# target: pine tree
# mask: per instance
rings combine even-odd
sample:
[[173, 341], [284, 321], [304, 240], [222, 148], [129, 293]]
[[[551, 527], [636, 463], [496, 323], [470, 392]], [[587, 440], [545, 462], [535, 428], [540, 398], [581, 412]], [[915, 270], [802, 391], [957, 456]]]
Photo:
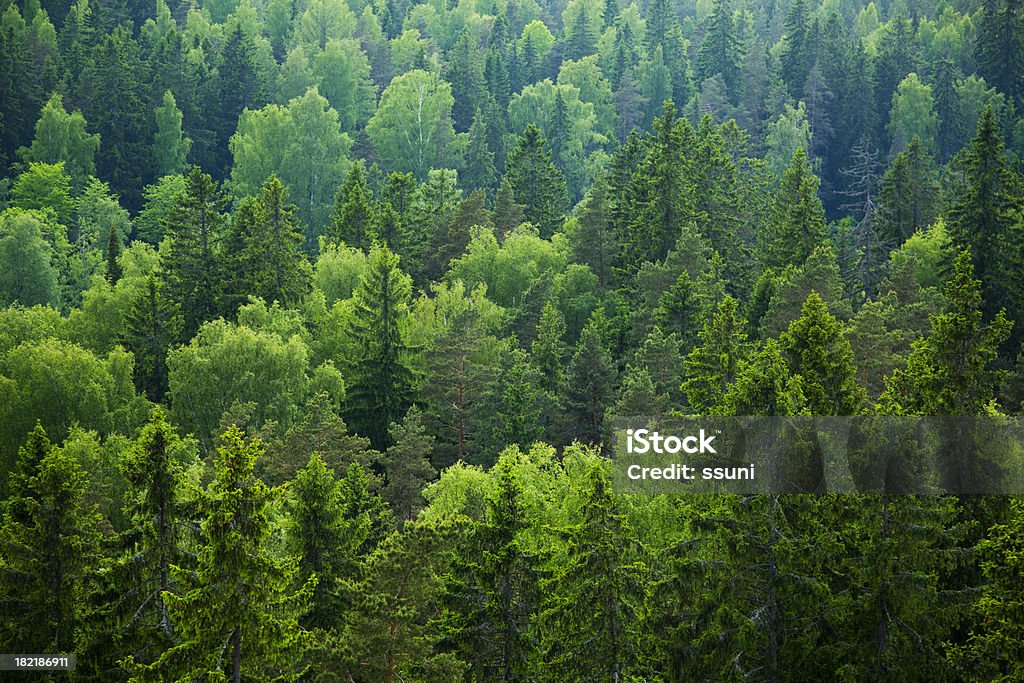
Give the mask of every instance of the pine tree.
[[700, 345], [693, 349], [684, 361], [684, 373], [686, 378], [681, 386], [690, 407], [698, 411], [707, 411], [719, 404], [729, 387], [736, 379], [740, 364], [747, 358], [751, 351], [744, 328], [747, 322], [737, 315], [737, 301], [730, 296], [726, 296], [719, 304], [713, 316], [704, 326], [699, 335]]
[[389, 444], [388, 429], [390, 424], [401, 420], [413, 399], [413, 372], [409, 363], [410, 349], [406, 340], [404, 324], [411, 292], [411, 280], [399, 269], [399, 258], [385, 246], [375, 246], [372, 250], [364, 273], [353, 295], [353, 313], [348, 332], [358, 354], [353, 364], [353, 375], [348, 391], [349, 422], [357, 433], [367, 437], [377, 450], [383, 450]]
[[298, 619], [306, 610], [317, 579], [312, 579], [295, 589], [299, 563], [295, 557], [279, 558], [269, 546], [272, 529], [268, 509], [278, 494], [254, 475], [254, 464], [264, 451], [259, 439], [247, 443], [240, 429], [232, 425], [224, 434], [215, 462], [214, 477], [200, 501], [203, 514], [194, 588], [180, 594], [165, 594], [176, 620], [180, 643], [169, 649], [153, 665], [142, 665], [130, 657], [124, 663], [135, 679], [146, 680], [213, 677], [237, 682], [254, 677], [297, 680], [302, 651], [310, 644], [310, 635], [298, 627]]
[[219, 311], [218, 300], [222, 277], [220, 250], [223, 234], [225, 199], [210, 176], [194, 166], [187, 177], [185, 193], [179, 196], [165, 223], [165, 234], [171, 241], [166, 254], [161, 254], [164, 281], [168, 297], [180, 310], [183, 317], [183, 336], [191, 338], [203, 322], [213, 319]]
[[21, 652], [75, 652], [80, 643], [87, 613], [86, 600], [98, 566], [101, 517], [86, 501], [88, 477], [74, 457], [51, 443], [39, 423], [19, 450], [17, 462], [10, 473], [0, 530], [0, 603], [0, 638], [7, 648]]
[[816, 292], [812, 292], [805, 301], [800, 318], [793, 321], [780, 339], [784, 354], [794, 375], [801, 376], [801, 387], [811, 413], [815, 415], [856, 415], [866, 400], [865, 391], [857, 382], [852, 350], [844, 334], [843, 325], [829, 313], [827, 305]]
[[335, 239], [351, 247], [366, 251], [370, 247], [373, 237], [370, 231], [372, 223], [371, 207], [372, 195], [367, 186], [362, 163], [357, 161], [353, 163], [347, 176], [336, 196], [332, 218]]
[[536, 226], [542, 237], [548, 237], [561, 227], [567, 200], [565, 180], [562, 174], [552, 162], [552, 157], [538, 128], [531, 123], [519, 139], [515, 148], [510, 152], [506, 165], [505, 177], [508, 181], [516, 202], [524, 206], [525, 219]]
[[124, 318], [124, 326], [119, 341], [135, 357], [134, 378], [136, 390], [146, 395], [151, 401], [160, 402], [168, 390], [168, 373], [166, 363], [167, 350], [180, 336], [181, 320], [174, 306], [163, 294], [163, 284], [152, 272], [148, 277], [143, 291], [133, 300]]

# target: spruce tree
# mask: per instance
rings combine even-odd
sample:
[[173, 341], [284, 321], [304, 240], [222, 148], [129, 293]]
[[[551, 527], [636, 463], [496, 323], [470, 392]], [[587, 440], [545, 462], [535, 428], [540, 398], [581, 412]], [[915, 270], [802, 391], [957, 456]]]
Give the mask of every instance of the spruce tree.
[[699, 335], [699, 346], [691, 351], [684, 362], [685, 381], [681, 384], [689, 406], [698, 411], [707, 411], [719, 404], [728, 388], [736, 379], [740, 363], [745, 360], [751, 351], [744, 328], [746, 322], [737, 315], [737, 301], [730, 296], [726, 296], [720, 303], [712, 318], [705, 324]]
[[540, 377], [541, 387], [553, 393], [560, 391], [565, 375], [566, 348], [564, 338], [567, 328], [563, 317], [559, 310], [549, 300], [542, 309], [535, 338], [531, 346], [530, 353], [532, 365], [536, 368]]
[[881, 179], [879, 187], [879, 230], [883, 239], [895, 244], [901, 244], [914, 233], [932, 224], [937, 217], [939, 197], [939, 186], [933, 161], [918, 137], [914, 137], [906, 149], [898, 154]]
[[983, 310], [990, 317], [1002, 308], [1006, 308], [1012, 319], [1020, 319], [1022, 295], [1021, 284], [1024, 271], [1024, 252], [1021, 245], [1019, 214], [1021, 203], [1019, 198], [1020, 180], [1005, 157], [1004, 145], [994, 112], [990, 105], [984, 111], [978, 123], [977, 134], [968, 147], [962, 161], [966, 182], [954, 200], [948, 214], [950, 239], [957, 250], [969, 249], [977, 277], [982, 282]]
[[565, 680], [584, 681], [621, 681], [642, 675], [643, 630], [641, 620], [644, 613], [647, 568], [641, 560], [641, 552], [619, 502], [611, 491], [611, 482], [600, 460], [591, 456], [582, 502], [577, 518], [565, 532], [566, 559], [546, 582], [546, 607], [539, 620], [546, 625], [545, 667]]
[[486, 191], [493, 191], [497, 178], [497, 174], [494, 163], [495, 155], [490, 147], [488, 139], [488, 123], [478, 107], [468, 132], [468, 139], [463, 171], [459, 176], [468, 190], [482, 189]]
[[12, 651], [26, 653], [73, 653], [81, 644], [87, 613], [87, 600], [98, 569], [101, 519], [95, 507], [87, 503], [88, 476], [74, 457], [51, 444], [43, 428], [37, 423], [24, 446], [19, 449], [18, 458], [10, 474], [0, 530], [0, 614], [0, 640]]
[[129, 309], [124, 317], [124, 326], [118, 341], [133, 354], [135, 360], [133, 377], [137, 391], [144, 394], [156, 403], [162, 400], [168, 389], [167, 353], [170, 347], [180, 336], [181, 320], [176, 309], [163, 293], [163, 282], [152, 272], [147, 278], [144, 290], [132, 300]]
[[121, 250], [121, 240], [119, 236], [115, 225], [112, 224], [108, 232], [106, 254], [106, 266], [104, 274], [105, 279], [113, 286], [120, 280], [123, 271], [119, 261]]
[[851, 346], [845, 336], [842, 323], [829, 313], [828, 307], [816, 292], [812, 292], [804, 303], [800, 318], [793, 321], [780, 340], [787, 360], [794, 375], [801, 376], [801, 387], [811, 413], [815, 415], [852, 415], [858, 413], [866, 398], [864, 390], [857, 382], [857, 370], [854, 364]]
[[612, 402], [612, 391], [616, 376], [613, 360], [601, 336], [603, 321], [595, 314], [583, 329], [569, 368], [565, 392], [567, 410], [572, 421], [571, 437], [584, 443], [598, 444], [602, 442], [605, 411]]
[[197, 167], [193, 167], [186, 179], [185, 194], [179, 195], [165, 222], [165, 233], [170, 241], [166, 253], [161, 253], [162, 271], [168, 297], [180, 310], [183, 320], [182, 332], [186, 339], [192, 337], [203, 322], [213, 319], [219, 311], [218, 300], [222, 279], [222, 263], [220, 251], [223, 235], [225, 199], [210, 176], [204, 173]]
[[434, 438], [426, 433], [422, 413], [413, 406], [400, 423], [392, 424], [390, 429], [392, 445], [386, 452], [383, 459], [386, 481], [381, 495], [389, 504], [396, 518], [403, 524], [413, 520], [424, 504], [422, 493], [425, 486], [437, 474], [429, 458], [434, 446]]
[[272, 527], [268, 510], [280, 492], [267, 487], [254, 473], [255, 461], [264, 454], [260, 440], [246, 441], [240, 429], [232, 425], [224, 434], [214, 464], [214, 478], [199, 501], [204, 518], [201, 527], [194, 588], [179, 594], [165, 593], [176, 620], [179, 642], [151, 665], [140, 664], [130, 657], [124, 663], [135, 679], [148, 680], [211, 678], [239, 682], [255, 677], [290, 681], [299, 678], [302, 651], [311, 643], [310, 635], [299, 627], [298, 620], [305, 611], [317, 579], [311, 579], [297, 588], [298, 559], [293, 556], [280, 557], [270, 545]]
[[413, 398], [413, 373], [410, 363], [410, 350], [406, 337], [405, 324], [411, 292], [411, 280], [399, 267], [399, 258], [384, 246], [375, 246], [371, 251], [365, 272], [353, 294], [353, 311], [348, 333], [357, 354], [353, 363], [353, 375], [348, 390], [347, 408], [351, 425], [356, 432], [368, 438], [376, 449], [383, 450], [389, 444], [388, 429], [390, 424], [401, 420]]
[[245, 198], [239, 207], [232, 223], [229, 238], [230, 249], [223, 260], [228, 271], [221, 303], [226, 314], [230, 316], [251, 297], [261, 298], [268, 303], [277, 302], [286, 307], [297, 306], [310, 288], [311, 270], [301, 249], [304, 239], [295, 216], [298, 209], [295, 205], [287, 203], [286, 189], [276, 175], [271, 175], [263, 185], [258, 196]]
[[552, 156], [538, 128], [531, 123], [508, 156], [505, 177], [508, 181], [516, 202], [524, 206], [525, 219], [535, 225], [543, 238], [549, 237], [561, 227], [567, 200], [566, 188], [564, 176], [552, 162]]
[[351, 247], [366, 251], [370, 247], [373, 237], [371, 232], [372, 220], [372, 213], [371, 209], [372, 195], [367, 187], [365, 175], [361, 161], [355, 161], [336, 195], [332, 220], [335, 239]]
[[1017, 107], [1022, 104], [1024, 96], [1024, 8], [1019, 0], [1000, 0], [985, 6], [977, 22], [977, 35], [975, 40], [974, 51], [980, 71], [987, 81], [1010, 99]]
[[697, 53], [698, 80], [702, 82], [717, 75], [721, 75], [725, 84], [731, 100], [735, 101], [740, 81], [740, 71], [741, 49], [728, 0], [717, 0], [711, 13], [705, 23], [706, 32]]
[[801, 148], [797, 148], [790, 165], [785, 172], [769, 212], [769, 224], [762, 248], [762, 262], [765, 267], [777, 268], [792, 264], [796, 266], [802, 265], [816, 248], [826, 240], [826, 230], [824, 210], [821, 202], [817, 195], [819, 181], [811, 169], [805, 151]]

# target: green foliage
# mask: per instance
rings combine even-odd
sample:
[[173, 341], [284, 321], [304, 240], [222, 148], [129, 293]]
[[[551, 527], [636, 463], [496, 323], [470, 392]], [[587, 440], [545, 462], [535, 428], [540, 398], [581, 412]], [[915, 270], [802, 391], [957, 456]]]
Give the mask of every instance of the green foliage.
[[312, 578], [295, 588], [299, 564], [294, 556], [277, 557], [270, 544], [272, 528], [268, 508], [279, 494], [253, 475], [254, 463], [264, 450], [259, 440], [246, 443], [239, 428], [232, 426], [223, 436], [224, 445], [218, 449], [213, 481], [207, 486], [200, 503], [206, 516], [201, 528], [194, 588], [185, 592], [164, 594], [175, 617], [180, 641], [151, 665], [141, 665], [130, 657], [124, 664], [134, 677], [144, 680], [164, 680], [168, 678], [215, 677], [238, 679], [256, 674], [279, 680], [296, 680], [302, 671], [296, 669], [302, 652], [310, 643], [310, 635], [298, 627], [297, 621], [310, 601], [317, 578]]
[[6, 306], [16, 303], [26, 306], [41, 304], [56, 305], [60, 299], [57, 284], [57, 275], [51, 264], [52, 260], [50, 245], [43, 239], [40, 221], [29, 213], [5, 212], [0, 223], [0, 303]]
[[551, 154], [538, 128], [532, 124], [527, 127], [508, 157], [505, 177], [508, 181], [515, 201], [524, 206], [524, 218], [535, 226], [542, 236], [548, 237], [561, 227], [561, 220], [567, 202], [564, 177], [551, 161]]
[[407, 315], [411, 290], [410, 278], [399, 269], [399, 258], [385, 246], [374, 246], [359, 284], [353, 293], [353, 311], [347, 330], [356, 354], [350, 361], [353, 373], [349, 387], [347, 409], [354, 430], [370, 439], [375, 448], [382, 449], [389, 445], [388, 428], [391, 423], [400, 421], [411, 403], [414, 377], [409, 362], [410, 349], [406, 341], [405, 319]]
[[90, 134], [86, 131], [87, 123], [79, 110], [69, 114], [64, 108], [60, 95], [55, 93], [44, 106], [35, 125], [35, 134], [31, 146], [21, 151], [22, 158], [29, 163], [57, 164], [64, 161], [64, 167], [76, 186], [81, 187], [88, 177], [95, 174], [95, 157], [100, 145], [100, 135]]

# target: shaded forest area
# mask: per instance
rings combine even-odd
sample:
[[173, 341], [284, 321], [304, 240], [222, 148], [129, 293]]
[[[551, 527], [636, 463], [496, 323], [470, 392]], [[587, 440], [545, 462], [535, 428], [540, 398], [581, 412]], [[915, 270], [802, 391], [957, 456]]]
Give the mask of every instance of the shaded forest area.
[[617, 496], [609, 486], [610, 425], [616, 417], [672, 415], [1016, 415], [1024, 399], [1024, 204], [1020, 164], [1024, 138], [1024, 6], [1017, 0], [981, 2], [750, 0], [372, 0], [0, 0], [0, 652], [77, 654], [77, 671], [52, 678], [88, 681], [974, 681], [1024, 681], [1024, 504], [999, 496]]

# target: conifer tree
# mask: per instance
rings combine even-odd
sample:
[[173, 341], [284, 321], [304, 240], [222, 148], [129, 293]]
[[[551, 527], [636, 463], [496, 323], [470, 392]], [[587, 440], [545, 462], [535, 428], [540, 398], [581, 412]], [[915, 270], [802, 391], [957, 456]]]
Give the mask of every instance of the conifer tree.
[[565, 392], [566, 406], [573, 423], [572, 437], [584, 443], [601, 443], [603, 436], [604, 415], [612, 400], [612, 390], [615, 379], [615, 367], [601, 335], [603, 321], [596, 313], [587, 324], [582, 332], [570, 365]]
[[207, 487], [200, 503], [205, 517], [202, 523], [194, 588], [180, 594], [165, 594], [176, 620], [180, 643], [169, 649], [152, 665], [142, 665], [130, 657], [124, 663], [135, 679], [156, 680], [215, 677], [237, 682], [254, 677], [297, 680], [302, 652], [311, 642], [310, 635], [299, 627], [298, 619], [305, 611], [316, 583], [315, 577], [296, 589], [298, 561], [294, 556], [279, 557], [270, 546], [272, 526], [267, 510], [278, 494], [254, 475], [254, 464], [264, 451], [258, 439], [247, 443], [240, 429], [232, 425], [224, 434], [216, 457], [213, 481]]
[[812, 292], [804, 302], [800, 318], [793, 321], [780, 340], [787, 360], [794, 375], [801, 376], [801, 387], [811, 413], [815, 415], [853, 415], [859, 411], [866, 398], [863, 388], [857, 383], [856, 368], [853, 362], [853, 353], [848, 341], [845, 337], [842, 323], [830, 314], [826, 304], [816, 292]]
[[515, 444], [525, 449], [543, 438], [542, 414], [540, 377], [525, 351], [517, 347], [510, 351], [511, 358], [506, 360], [501, 375], [501, 398], [496, 418], [495, 439], [499, 446], [510, 446]]
[[974, 51], [980, 71], [987, 81], [1010, 99], [1015, 105], [1020, 106], [1024, 92], [1024, 12], [1018, 0], [1001, 0], [985, 7], [978, 20]]
[[119, 261], [121, 250], [121, 239], [118, 234], [116, 226], [112, 224], [108, 232], [106, 254], [106, 267], [104, 275], [106, 280], [112, 285], [115, 285], [122, 275], [123, 271]]
[[186, 179], [186, 191], [177, 198], [175, 205], [166, 218], [165, 233], [170, 240], [168, 251], [161, 255], [163, 275], [168, 297], [180, 309], [183, 320], [183, 333], [187, 339], [195, 334], [203, 322], [213, 319], [218, 312], [218, 298], [222, 277], [220, 251], [223, 235], [225, 199], [210, 176], [204, 173], [197, 167], [193, 167]]
[[371, 232], [372, 220], [371, 208], [372, 196], [367, 186], [362, 163], [357, 161], [353, 163], [347, 176], [336, 196], [332, 218], [335, 239], [351, 247], [363, 250], [369, 250], [373, 237]]
[[425, 486], [437, 474], [429, 459], [434, 446], [434, 438], [426, 433], [422, 413], [413, 406], [400, 423], [392, 424], [390, 429], [392, 446], [388, 448], [383, 459], [386, 477], [386, 484], [382, 491], [382, 495], [399, 521], [405, 523], [415, 519], [416, 514], [423, 505], [422, 492]]
[[143, 291], [133, 300], [124, 318], [124, 327], [119, 341], [135, 357], [134, 378], [136, 389], [155, 402], [161, 401], [168, 390], [167, 352], [174, 341], [180, 338], [181, 319], [172, 303], [164, 295], [162, 281], [152, 272], [147, 278]]
[[406, 340], [405, 323], [411, 291], [411, 280], [399, 269], [399, 258], [384, 246], [376, 246], [371, 250], [366, 269], [353, 295], [354, 308], [348, 332], [358, 354], [354, 362], [353, 375], [348, 391], [349, 421], [355, 431], [369, 439], [375, 448], [382, 450], [389, 444], [388, 429], [390, 424], [401, 420], [413, 399], [413, 372], [409, 363], [410, 349]]
[[459, 548], [450, 574], [446, 579], [444, 606], [440, 624], [443, 634], [450, 634], [448, 639], [442, 641], [469, 665], [473, 676], [483, 681], [518, 680], [530, 678], [537, 651], [532, 623], [540, 608], [540, 597], [537, 583], [540, 572], [540, 559], [524, 541], [528, 520], [523, 485], [514, 469], [514, 457], [506, 455], [497, 467], [495, 491], [487, 497], [486, 519], [475, 526], [463, 548]]
[[516, 202], [524, 205], [524, 218], [536, 226], [542, 237], [548, 237], [561, 227], [564, 212], [567, 202], [566, 188], [564, 176], [552, 162], [552, 156], [538, 128], [531, 123], [508, 156], [505, 177], [508, 181]]
[[288, 500], [289, 521], [288, 536], [292, 552], [298, 559], [298, 585], [316, 581], [308, 608], [297, 621], [303, 628], [331, 630], [341, 627], [342, 613], [347, 605], [344, 583], [358, 575], [357, 551], [369, 533], [369, 518], [365, 515], [346, 517], [343, 486], [318, 452], [314, 452], [305, 467], [297, 473], [290, 486], [291, 494]]
[[881, 179], [879, 187], [879, 230], [884, 239], [899, 245], [916, 232], [932, 224], [937, 216], [939, 188], [934, 163], [919, 139], [915, 136], [904, 151], [899, 153]]
[[530, 353], [532, 365], [538, 370], [542, 388], [554, 393], [560, 391], [565, 374], [565, 364], [567, 351], [564, 340], [566, 325], [561, 313], [549, 300], [542, 309], [535, 339], [531, 346]]
[[10, 473], [0, 530], [0, 611], [0, 638], [7, 648], [20, 652], [49, 652], [72, 653], [80, 646], [87, 613], [86, 600], [98, 566], [101, 518], [95, 508], [86, 502], [88, 477], [74, 457], [51, 444], [42, 426], [37, 423], [24, 446], [19, 449], [18, 459]]
[[1013, 325], [1001, 310], [989, 323], [983, 323], [981, 284], [975, 277], [970, 252], [964, 250], [956, 259], [952, 274], [944, 289], [947, 311], [931, 317], [932, 329], [929, 335], [913, 343], [906, 369], [896, 369], [886, 382], [887, 387], [879, 402], [882, 409], [889, 414], [967, 416], [983, 414], [993, 401], [1002, 373], [993, 367], [998, 355], [998, 348], [1007, 338]]
[[126, 495], [125, 513], [132, 525], [125, 537], [126, 551], [108, 589], [118, 595], [113, 609], [119, 618], [117, 634], [130, 648], [132, 653], [140, 662], [151, 663], [168, 647], [175, 643], [175, 620], [168, 601], [168, 593], [180, 593], [189, 583], [173, 567], [192, 568], [186, 548], [190, 539], [188, 530], [191, 523], [183, 490], [183, 474], [181, 464], [175, 460], [175, 449], [179, 441], [159, 408], [144, 428], [129, 453], [122, 470], [131, 487]]
[[762, 247], [762, 261], [765, 266], [775, 268], [790, 265], [802, 265], [816, 248], [826, 240], [824, 208], [817, 194], [819, 181], [811, 169], [805, 151], [799, 147], [793, 157], [790, 165], [785, 172], [769, 213], [769, 224], [766, 238]]
[[734, 100], [739, 91], [741, 50], [728, 0], [717, 0], [711, 13], [705, 22], [706, 34], [698, 49], [697, 58], [698, 80], [702, 82], [717, 75], [721, 75], [731, 99]]
[[706, 411], [719, 404], [728, 388], [736, 379], [740, 363], [745, 360], [751, 351], [744, 328], [746, 322], [737, 315], [737, 301], [729, 295], [719, 303], [717, 310], [700, 332], [699, 346], [691, 351], [684, 362], [685, 379], [681, 387], [691, 407], [699, 411]]
[[1004, 145], [994, 112], [990, 106], [984, 110], [978, 124], [977, 133], [967, 149], [963, 159], [966, 182], [962, 190], [954, 199], [949, 214], [949, 231], [952, 243], [959, 250], [970, 249], [975, 273], [982, 284], [983, 310], [989, 317], [1002, 308], [1006, 308], [1012, 319], [1020, 319], [1022, 275], [1024, 271], [1024, 251], [1021, 246], [1020, 223], [1017, 217], [1021, 207], [1019, 196], [1020, 181], [1004, 156]]
[[489, 144], [488, 137], [488, 123], [478, 107], [468, 132], [468, 139], [463, 172], [459, 175], [468, 190], [482, 189], [488, 191], [493, 190], [497, 180], [497, 172], [494, 165], [495, 155]]
[[595, 459], [586, 475], [586, 486], [578, 520], [566, 531], [566, 563], [558, 567], [548, 581], [547, 609], [541, 615], [541, 622], [549, 622], [544, 666], [561, 677], [577, 681], [626, 680], [642, 674], [642, 635], [641, 620], [644, 610], [646, 567], [640, 559], [640, 550], [619, 503], [611, 491], [611, 482], [600, 461]]
[[296, 218], [298, 207], [287, 202], [286, 189], [276, 175], [272, 175], [263, 185], [258, 196], [244, 198], [231, 225], [229, 253], [223, 258], [228, 272], [222, 302], [226, 314], [230, 316], [251, 297], [260, 298], [269, 303], [277, 302], [286, 307], [296, 306], [309, 290], [311, 276], [310, 267], [301, 250], [304, 239]]

